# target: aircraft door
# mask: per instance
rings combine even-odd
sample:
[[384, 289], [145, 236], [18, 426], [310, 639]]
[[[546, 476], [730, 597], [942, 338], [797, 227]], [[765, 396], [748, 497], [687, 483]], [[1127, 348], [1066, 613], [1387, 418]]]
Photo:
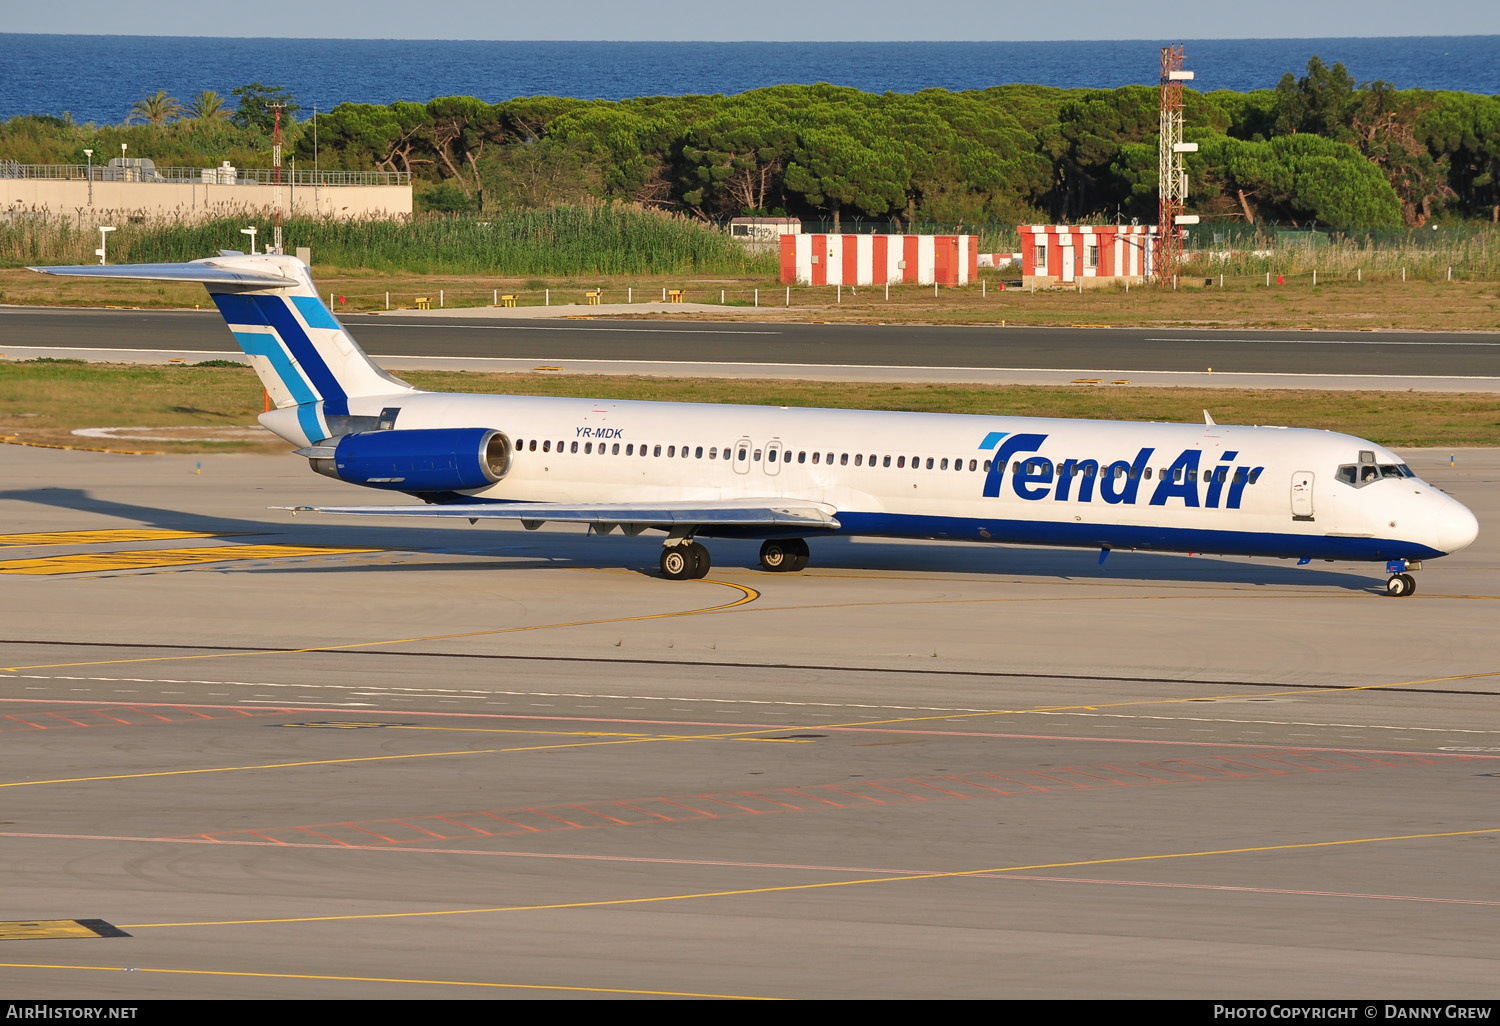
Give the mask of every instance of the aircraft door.
[[746, 437], [737, 441], [734, 446], [732, 466], [735, 473], [743, 475], [748, 473], [750, 467], [752, 442]]
[[1313, 494], [1314, 490], [1314, 473], [1305, 471], [1298, 471], [1293, 474], [1291, 484], [1291, 505], [1293, 518], [1301, 520], [1314, 520]]
[[774, 440], [766, 444], [763, 470], [768, 475], [778, 475], [781, 467], [782, 443], [778, 440]]

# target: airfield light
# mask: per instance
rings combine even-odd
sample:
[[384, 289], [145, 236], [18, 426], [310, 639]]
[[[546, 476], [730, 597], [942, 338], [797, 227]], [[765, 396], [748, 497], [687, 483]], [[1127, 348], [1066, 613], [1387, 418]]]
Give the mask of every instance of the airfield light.
[[255, 242], [255, 237], [258, 231], [258, 227], [252, 226], [240, 230], [241, 234], [245, 234], [249, 236], [251, 246], [250, 255], [256, 255]]
[[116, 230], [116, 226], [99, 226], [99, 230], [101, 234], [101, 246], [96, 250], [96, 254], [99, 258], [100, 265], [106, 265], [106, 259], [107, 234]]

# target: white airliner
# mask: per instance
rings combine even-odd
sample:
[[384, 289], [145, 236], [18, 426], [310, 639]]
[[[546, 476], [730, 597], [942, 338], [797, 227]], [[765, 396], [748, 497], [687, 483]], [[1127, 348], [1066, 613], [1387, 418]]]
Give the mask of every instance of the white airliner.
[[809, 561], [806, 537], [839, 534], [1080, 547], [1148, 550], [1386, 563], [1388, 595], [1410, 595], [1420, 561], [1461, 550], [1477, 537], [1477, 519], [1464, 505], [1418, 478], [1397, 455], [1374, 443], [1331, 431], [1263, 427], [1125, 422], [430, 393], [392, 377], [375, 365], [321, 301], [305, 264], [291, 256], [226, 254], [190, 263], [33, 268], [53, 274], [204, 283], [276, 405], [259, 419], [327, 477], [423, 499], [423, 504], [296, 508], [327, 513], [519, 520], [529, 530], [549, 521], [587, 524], [598, 533], [665, 530], [660, 570], [671, 579], [701, 578], [711, 567], [703, 537], [761, 538], [760, 565], [767, 571], [800, 571]]

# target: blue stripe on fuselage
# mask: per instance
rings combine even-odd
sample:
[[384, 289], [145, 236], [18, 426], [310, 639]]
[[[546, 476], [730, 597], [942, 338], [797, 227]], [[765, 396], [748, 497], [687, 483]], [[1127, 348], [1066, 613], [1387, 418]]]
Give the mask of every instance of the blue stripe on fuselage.
[[1393, 558], [1434, 558], [1445, 553], [1417, 543], [1388, 538], [1358, 538], [1229, 530], [948, 517], [860, 512], [840, 510], [836, 515], [842, 527], [839, 533], [900, 538], [947, 538], [957, 540], [1080, 547], [1108, 546], [1112, 548], [1297, 558], [1340, 559], [1355, 561], [1381, 561]]

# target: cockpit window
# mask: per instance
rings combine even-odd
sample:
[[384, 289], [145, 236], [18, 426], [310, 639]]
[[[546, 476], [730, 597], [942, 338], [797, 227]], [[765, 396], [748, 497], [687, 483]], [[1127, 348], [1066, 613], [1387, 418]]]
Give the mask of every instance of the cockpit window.
[[1357, 464], [1347, 464], [1339, 467], [1336, 476], [1337, 480], [1348, 485], [1359, 488], [1383, 479], [1416, 478], [1414, 472], [1405, 464], [1376, 464], [1364, 461], [1365, 452], [1360, 452], [1361, 462]]

